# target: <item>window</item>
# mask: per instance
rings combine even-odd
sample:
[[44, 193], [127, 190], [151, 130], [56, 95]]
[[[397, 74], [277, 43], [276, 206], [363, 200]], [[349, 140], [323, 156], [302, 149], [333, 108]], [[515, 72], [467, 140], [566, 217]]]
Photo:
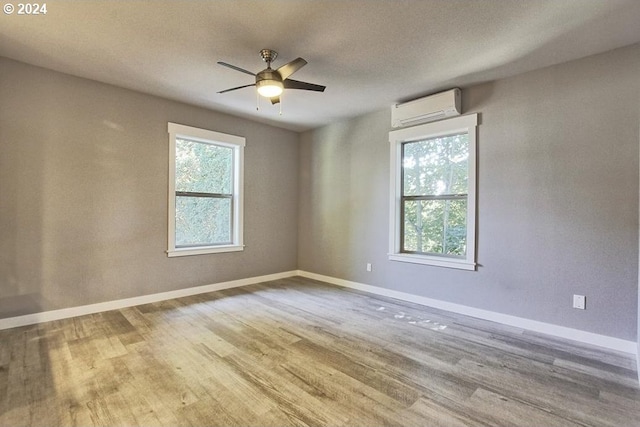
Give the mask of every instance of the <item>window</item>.
[[477, 115], [474, 114], [389, 132], [391, 148], [390, 260], [471, 270], [475, 270], [475, 234], [476, 212], [475, 202], [476, 188], [476, 135]]
[[172, 123], [168, 123], [168, 131], [170, 135], [168, 256], [178, 256], [237, 251], [243, 250], [243, 158], [245, 138]]

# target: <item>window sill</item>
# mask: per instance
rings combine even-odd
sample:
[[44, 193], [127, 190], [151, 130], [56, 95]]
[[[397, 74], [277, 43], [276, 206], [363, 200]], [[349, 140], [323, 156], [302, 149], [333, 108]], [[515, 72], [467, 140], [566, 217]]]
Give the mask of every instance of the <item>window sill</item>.
[[427, 265], [450, 268], [474, 271], [476, 270], [476, 264], [462, 259], [440, 257], [420, 255], [412, 254], [397, 253], [388, 255], [389, 260], [394, 261]]
[[192, 248], [179, 248], [167, 251], [167, 257], [174, 257], [209, 254], [216, 253], [236, 252], [245, 250], [243, 245], [226, 245], [224, 246], [215, 246]]

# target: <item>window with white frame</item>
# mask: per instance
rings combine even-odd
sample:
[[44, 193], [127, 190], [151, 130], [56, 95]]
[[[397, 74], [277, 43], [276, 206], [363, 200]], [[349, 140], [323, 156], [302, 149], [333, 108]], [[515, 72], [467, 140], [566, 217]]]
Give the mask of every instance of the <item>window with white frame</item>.
[[243, 167], [245, 138], [168, 122], [168, 130], [170, 137], [169, 174], [168, 257], [238, 251], [243, 250]]
[[477, 115], [473, 114], [393, 131], [388, 134], [391, 148], [390, 260], [471, 270], [475, 270], [476, 178], [476, 137]]

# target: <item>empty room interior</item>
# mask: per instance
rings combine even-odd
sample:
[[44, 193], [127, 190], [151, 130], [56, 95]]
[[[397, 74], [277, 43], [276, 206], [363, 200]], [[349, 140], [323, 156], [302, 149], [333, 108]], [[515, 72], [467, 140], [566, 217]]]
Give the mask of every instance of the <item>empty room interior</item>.
[[0, 22], [0, 426], [640, 426], [639, 180], [640, 123], [640, 4], [637, 0], [211, 1], [52, 1], [44, 3], [4, 2]]

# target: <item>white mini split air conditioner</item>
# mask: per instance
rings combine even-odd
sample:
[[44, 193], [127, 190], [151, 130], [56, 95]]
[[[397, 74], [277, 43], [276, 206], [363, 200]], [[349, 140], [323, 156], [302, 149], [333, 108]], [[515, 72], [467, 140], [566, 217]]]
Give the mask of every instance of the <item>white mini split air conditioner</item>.
[[450, 90], [425, 97], [401, 104], [395, 104], [391, 106], [392, 127], [396, 128], [434, 121], [450, 117], [461, 115], [461, 91], [458, 87]]

